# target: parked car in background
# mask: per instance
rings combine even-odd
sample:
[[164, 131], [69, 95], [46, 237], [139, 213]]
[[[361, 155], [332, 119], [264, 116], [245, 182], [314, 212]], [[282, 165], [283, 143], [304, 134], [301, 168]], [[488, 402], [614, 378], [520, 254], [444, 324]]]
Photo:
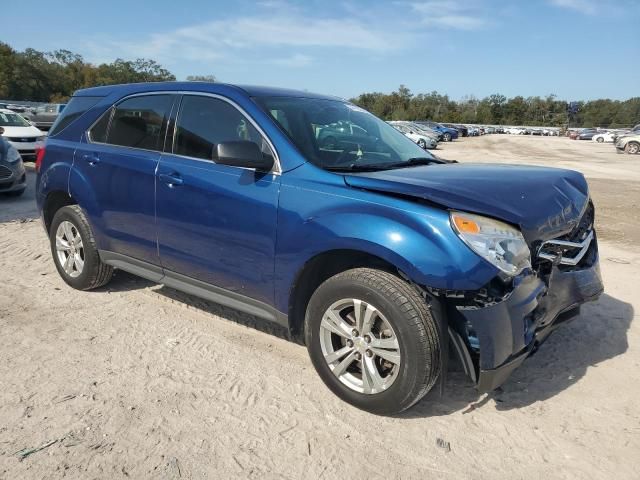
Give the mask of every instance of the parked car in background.
[[531, 135], [543, 136], [543, 130], [540, 128], [532, 128], [531, 131]]
[[4, 127], [0, 127], [0, 194], [12, 196], [18, 196], [22, 195], [26, 188], [26, 174], [21, 156], [15, 148], [2, 136]]
[[478, 127], [474, 126], [467, 126], [468, 130], [469, 136], [478, 136], [480, 135], [480, 131]]
[[0, 109], [0, 125], [4, 130], [3, 136], [17, 149], [24, 161], [34, 161], [37, 142], [44, 140], [46, 134], [34, 126], [21, 115], [9, 109]]
[[597, 129], [593, 128], [585, 128], [578, 133], [577, 139], [580, 140], [590, 140], [594, 137], [593, 136], [599, 133]]
[[38, 128], [42, 130], [49, 130], [59, 115], [67, 104], [54, 104], [53, 103], [39, 106], [22, 115]]
[[402, 122], [387, 122], [392, 126], [404, 134], [422, 148], [425, 149], [433, 149], [437, 148], [438, 142], [437, 138], [427, 135], [419, 130], [415, 128], [413, 128], [409, 125]]
[[567, 135], [570, 139], [575, 140], [577, 140], [580, 134], [581, 133], [577, 130], [569, 130]]
[[496, 131], [495, 127], [492, 127], [490, 126], [485, 128], [485, 134], [492, 134], [496, 133]]
[[355, 142], [359, 144], [367, 144], [371, 142], [375, 142], [375, 138], [373, 137], [363, 128], [350, 122], [343, 122], [333, 123], [325, 126], [317, 127], [317, 140], [319, 144], [328, 149], [339, 150], [347, 147]]
[[[76, 92], [37, 155], [36, 199], [57, 272], [70, 287], [87, 291], [108, 284], [116, 268], [279, 324], [306, 344], [312, 364], [329, 389], [345, 401], [375, 414], [396, 414], [419, 402], [445, 374], [449, 352], [459, 358], [464, 370], [480, 392], [492, 392], [533, 353], [561, 322], [577, 315], [580, 304], [596, 299], [603, 292], [588, 184], [581, 173], [565, 169], [492, 164], [445, 164], [388, 124], [349, 102], [301, 91], [191, 82], [167, 82], [97, 87]], [[346, 130], [342, 149], [325, 148], [317, 139], [321, 127], [350, 124], [360, 127]], [[371, 141], [361, 142], [362, 131]]]
[[640, 133], [633, 133], [626, 135], [622, 136], [616, 139], [615, 144], [618, 153], [624, 152], [630, 154], [636, 154], [640, 153]]
[[443, 123], [442, 125], [448, 128], [450, 128], [454, 129], [458, 131], [460, 136], [462, 137], [466, 137], [469, 135], [467, 126], [457, 124]]
[[599, 142], [597, 143], [609, 142], [613, 142], [616, 135], [612, 132], [599, 132], [592, 136], [592, 141]]
[[448, 142], [458, 138], [459, 134], [458, 130], [451, 128], [446, 127], [443, 125], [436, 122], [428, 121], [417, 121], [413, 123], [416, 123], [420, 125], [424, 125], [442, 134], [442, 141]]

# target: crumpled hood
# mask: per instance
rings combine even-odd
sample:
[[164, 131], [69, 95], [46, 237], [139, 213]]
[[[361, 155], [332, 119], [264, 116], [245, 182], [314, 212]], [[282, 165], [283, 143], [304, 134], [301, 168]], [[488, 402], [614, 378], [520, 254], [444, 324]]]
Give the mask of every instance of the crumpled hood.
[[352, 187], [424, 199], [450, 209], [466, 211], [490, 216], [520, 226], [523, 234], [529, 243], [555, 238], [572, 230], [578, 222], [587, 204], [589, 195], [587, 182], [581, 173], [570, 170], [543, 167], [494, 164], [443, 164], [374, 172], [354, 173], [345, 176], [345, 182]]

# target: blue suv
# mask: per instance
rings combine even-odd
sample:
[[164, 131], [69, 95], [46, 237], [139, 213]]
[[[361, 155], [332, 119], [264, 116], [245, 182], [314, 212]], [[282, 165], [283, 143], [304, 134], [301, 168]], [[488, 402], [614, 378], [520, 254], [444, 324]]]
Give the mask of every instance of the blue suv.
[[[597, 298], [603, 289], [598, 266], [598, 250], [593, 226], [594, 212], [585, 178], [575, 171], [545, 168], [445, 163], [424, 150], [389, 125], [351, 103], [336, 98], [291, 90], [189, 82], [121, 85], [78, 90], [52, 128], [45, 144], [37, 152], [37, 201], [58, 272], [69, 286], [86, 291], [106, 285], [117, 268], [282, 325], [306, 344], [313, 364], [326, 385], [345, 401], [371, 412], [390, 415], [411, 407], [438, 382], [443, 386], [450, 351], [457, 356], [467, 374], [481, 392], [494, 390], [564, 320], [576, 315], [581, 303]], [[330, 142], [321, 141], [336, 124], [346, 128]]]

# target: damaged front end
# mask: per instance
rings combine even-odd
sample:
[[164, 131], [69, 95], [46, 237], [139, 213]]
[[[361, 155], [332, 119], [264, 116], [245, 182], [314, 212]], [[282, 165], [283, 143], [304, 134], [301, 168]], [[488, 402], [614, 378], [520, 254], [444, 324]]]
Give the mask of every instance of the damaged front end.
[[593, 205], [589, 201], [578, 223], [569, 233], [553, 239], [531, 242], [532, 258], [531, 267], [525, 269], [516, 276], [498, 275], [482, 289], [473, 292], [429, 289], [431, 294], [444, 300], [447, 310], [450, 337], [466, 372], [477, 385], [479, 392], [488, 392], [500, 386], [508, 377], [547, 337], [557, 326], [576, 315], [581, 304], [598, 298], [603, 289], [598, 260], [598, 248], [593, 223], [594, 214]]

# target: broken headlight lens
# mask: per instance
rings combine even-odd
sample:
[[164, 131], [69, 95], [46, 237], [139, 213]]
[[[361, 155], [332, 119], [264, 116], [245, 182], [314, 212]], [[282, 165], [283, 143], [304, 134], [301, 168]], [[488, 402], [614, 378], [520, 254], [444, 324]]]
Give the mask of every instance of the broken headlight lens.
[[453, 229], [463, 241], [468, 246], [477, 254], [507, 274], [514, 276], [520, 273], [523, 269], [531, 266], [531, 255], [525, 239], [519, 230], [503, 222], [477, 215], [461, 212], [451, 212], [450, 216]]

